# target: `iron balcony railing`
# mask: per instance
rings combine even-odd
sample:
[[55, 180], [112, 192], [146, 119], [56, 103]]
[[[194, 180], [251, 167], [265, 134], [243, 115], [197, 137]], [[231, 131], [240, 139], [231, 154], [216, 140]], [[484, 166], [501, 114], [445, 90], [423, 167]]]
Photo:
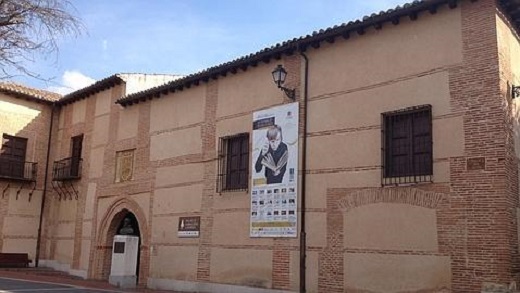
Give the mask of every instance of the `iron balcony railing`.
[[82, 158], [74, 157], [70, 157], [57, 161], [55, 161], [53, 167], [53, 181], [61, 181], [79, 179], [81, 178]]
[[37, 163], [33, 162], [29, 162], [10, 159], [0, 157], [0, 179], [5, 179], [27, 181], [35, 181], [37, 172]]

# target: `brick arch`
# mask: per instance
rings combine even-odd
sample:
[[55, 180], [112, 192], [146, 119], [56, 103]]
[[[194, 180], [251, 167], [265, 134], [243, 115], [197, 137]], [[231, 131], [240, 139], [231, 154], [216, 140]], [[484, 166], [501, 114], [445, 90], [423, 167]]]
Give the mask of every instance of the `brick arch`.
[[408, 204], [433, 209], [435, 209], [444, 198], [446, 198], [446, 194], [432, 191], [425, 191], [417, 188], [409, 187], [394, 187], [392, 188], [369, 188], [347, 193], [337, 201], [337, 208], [344, 211], [348, 211], [354, 208], [365, 205], [379, 203], [393, 203]]
[[101, 220], [96, 240], [95, 266], [92, 274], [94, 278], [108, 280], [110, 272], [111, 262], [112, 243], [113, 239], [116, 234], [119, 225], [127, 213], [133, 213], [137, 220], [140, 232], [140, 241], [139, 278], [138, 285], [146, 285], [148, 276], [149, 260], [149, 241], [148, 232], [149, 228], [146, 219], [145, 215], [140, 206], [133, 200], [126, 198], [122, 198], [113, 203], [109, 208]]

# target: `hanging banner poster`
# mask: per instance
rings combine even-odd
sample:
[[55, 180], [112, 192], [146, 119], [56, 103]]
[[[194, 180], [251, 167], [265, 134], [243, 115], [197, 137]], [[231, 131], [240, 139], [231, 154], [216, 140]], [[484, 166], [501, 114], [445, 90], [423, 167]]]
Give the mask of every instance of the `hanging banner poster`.
[[252, 156], [252, 169], [250, 231], [250, 237], [297, 237], [297, 196], [298, 174], [298, 131], [299, 127], [298, 118], [298, 103], [291, 103], [256, 112], [253, 115]]

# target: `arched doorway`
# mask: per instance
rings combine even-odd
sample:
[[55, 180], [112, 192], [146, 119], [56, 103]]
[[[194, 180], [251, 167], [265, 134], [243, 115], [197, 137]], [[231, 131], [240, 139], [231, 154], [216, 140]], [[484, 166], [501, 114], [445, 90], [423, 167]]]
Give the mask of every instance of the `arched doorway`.
[[[137, 247], [140, 248], [141, 246], [139, 225], [137, 220], [134, 214], [128, 210], [124, 209], [122, 213], [126, 212], [123, 218], [120, 222], [116, 231], [116, 235], [127, 236], [133, 236], [138, 238], [138, 243]], [[135, 266], [136, 264], [135, 271], [129, 272], [129, 275], [135, 275], [137, 279], [135, 280], [136, 282], [132, 286], [137, 285], [139, 278], [139, 265], [140, 249], [137, 249], [136, 261]], [[126, 253], [127, 256], [125, 258], [131, 255], [133, 253], [127, 254], [129, 253], [128, 249], [123, 249], [121, 253]], [[125, 262], [124, 267], [130, 268], [133, 265]], [[116, 252], [117, 245], [114, 245], [112, 254]], [[112, 262], [111, 267], [111, 272], [114, 265]], [[115, 244], [122, 242], [113, 242]], [[122, 244], [124, 245], [124, 241]]]
[[138, 278], [137, 286], [142, 286], [146, 285], [148, 276], [147, 264], [149, 260], [148, 241], [148, 228], [144, 214], [139, 206], [136, 202], [125, 198], [114, 203], [109, 209], [101, 221], [97, 235], [96, 245], [93, 257], [93, 265], [90, 276], [96, 279], [108, 280], [111, 268], [113, 244], [114, 236], [118, 234], [125, 222], [125, 218], [129, 219], [133, 230], [132, 235], [139, 236], [138, 264], [136, 274]]

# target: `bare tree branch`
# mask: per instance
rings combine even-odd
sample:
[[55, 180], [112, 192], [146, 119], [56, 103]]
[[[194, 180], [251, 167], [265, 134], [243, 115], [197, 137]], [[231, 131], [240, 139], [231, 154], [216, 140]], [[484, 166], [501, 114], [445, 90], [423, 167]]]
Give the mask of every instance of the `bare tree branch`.
[[42, 54], [47, 56], [53, 54], [57, 55], [59, 51], [58, 44], [59, 37], [64, 36], [71, 36], [76, 37], [85, 30], [79, 18], [72, 14], [75, 10], [71, 3], [67, 0], [0, 0], [0, 79], [10, 78], [17, 74], [27, 75], [32, 77], [41, 79], [40, 75], [30, 71], [26, 65], [33, 61], [35, 54]]

